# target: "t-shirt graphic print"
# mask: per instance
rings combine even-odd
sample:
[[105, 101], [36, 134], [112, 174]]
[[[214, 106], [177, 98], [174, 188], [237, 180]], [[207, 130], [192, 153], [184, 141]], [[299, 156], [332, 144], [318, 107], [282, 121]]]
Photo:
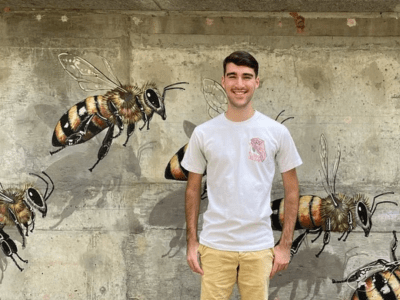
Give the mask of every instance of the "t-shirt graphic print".
[[259, 162], [263, 162], [266, 158], [265, 142], [262, 139], [258, 138], [252, 138], [250, 142], [249, 159], [255, 161]]

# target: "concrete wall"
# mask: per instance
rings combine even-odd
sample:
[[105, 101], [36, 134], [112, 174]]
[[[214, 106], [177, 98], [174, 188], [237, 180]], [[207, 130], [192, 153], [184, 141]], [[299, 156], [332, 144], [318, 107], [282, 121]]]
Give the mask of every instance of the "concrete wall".
[[[45, 171], [55, 182], [55, 191], [48, 200], [47, 218], [37, 217], [34, 231], [27, 238], [26, 248], [22, 249], [22, 239], [13, 225], [3, 228], [18, 247], [18, 254], [30, 263], [25, 264], [16, 259], [25, 270], [21, 273], [11, 259], [0, 252], [0, 299], [131, 299], [198, 299], [201, 279], [187, 268], [185, 254], [184, 183], [164, 180], [164, 170], [170, 158], [187, 141], [194, 126], [209, 119], [201, 87], [203, 77], [220, 81], [223, 58], [238, 48], [250, 51], [259, 60], [261, 85], [254, 99], [256, 109], [274, 118], [282, 110], [293, 119], [285, 123], [291, 132], [305, 164], [298, 171], [302, 193], [328, 197], [321, 182], [319, 147], [320, 134], [325, 134], [328, 144], [329, 165], [333, 167], [337, 143], [341, 148], [341, 160], [336, 185], [338, 191], [350, 196], [361, 192], [371, 199], [382, 192], [396, 192], [378, 199], [399, 202], [400, 130], [398, 125], [400, 101], [400, 21], [397, 14], [298, 14], [304, 18], [286, 13], [262, 14], [228, 13], [174, 14], [129, 12], [121, 13], [58, 11], [14, 12], [0, 13], [0, 181], [4, 189], [14, 186], [24, 191], [26, 182], [32, 182], [44, 192], [45, 186], [41, 180], [29, 174]], [[124, 148], [125, 133], [113, 141], [110, 152], [91, 173], [87, 170], [95, 163], [104, 133], [83, 144], [69, 147], [51, 156], [48, 152], [56, 149], [51, 144], [54, 127], [62, 115], [73, 105], [89, 96], [105, 92], [85, 92], [61, 67], [56, 55], [68, 51], [101, 66], [101, 56], [107, 58], [120, 81], [141, 86], [148, 81], [154, 81], [160, 89], [169, 84], [181, 81], [190, 82], [185, 91], [169, 91], [166, 98], [167, 120], [155, 115], [148, 130], [136, 131]], [[322, 237], [312, 244], [313, 234], [308, 237], [293, 260], [290, 269], [271, 280], [271, 299], [349, 299], [353, 291], [346, 283], [333, 285], [331, 279], [342, 279], [361, 266], [380, 258], [389, 259], [389, 249], [392, 233], [400, 224], [399, 207], [382, 203], [376, 211], [370, 236], [366, 237], [358, 226], [345, 242], [337, 240], [339, 233], [332, 233], [330, 242], [319, 258], [314, 257], [322, 246]], [[277, 175], [272, 199], [282, 197], [281, 179]], [[231, 298], [240, 299], [236, 290]]]

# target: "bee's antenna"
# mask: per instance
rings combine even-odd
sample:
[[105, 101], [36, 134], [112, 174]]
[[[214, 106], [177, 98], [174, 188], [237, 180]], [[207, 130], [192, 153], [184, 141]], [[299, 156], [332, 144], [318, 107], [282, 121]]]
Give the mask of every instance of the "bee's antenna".
[[289, 117], [285, 119], [280, 123], [282, 124], [286, 121], [290, 119], [294, 119], [294, 117]]
[[187, 82], [180, 82], [172, 84], [171, 84], [165, 87], [164, 88], [162, 96], [163, 99], [165, 96], [166, 91], [176, 89], [181, 90], [185, 90], [185, 88], [181, 87], [174, 87], [175, 85], [182, 84], [190, 84]]
[[282, 110], [277, 116], [275, 119], [275, 121], [277, 121], [281, 114], [282, 114], [286, 111], [284, 110]]
[[384, 195], [389, 194], [394, 194], [394, 192], [384, 192], [386, 193], [382, 193], [378, 195], [373, 198], [373, 202], [371, 210], [371, 216], [373, 215], [376, 209], [379, 204], [388, 203], [394, 204], [394, 205], [398, 206], [398, 204], [396, 202], [392, 201], [385, 201], [377, 202], [376, 204], [375, 199], [377, 198]]

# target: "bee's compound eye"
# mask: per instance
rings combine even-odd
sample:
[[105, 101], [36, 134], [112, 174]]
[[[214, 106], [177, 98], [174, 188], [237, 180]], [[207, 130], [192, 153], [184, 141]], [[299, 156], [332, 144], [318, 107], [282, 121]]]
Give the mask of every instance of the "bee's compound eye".
[[160, 103], [159, 98], [156, 92], [152, 89], [147, 89], [145, 93], [145, 96], [148, 101], [156, 108], [160, 108]]
[[29, 200], [34, 203], [37, 207], [42, 207], [44, 206], [44, 202], [42, 197], [37, 190], [33, 188], [29, 188], [27, 191], [27, 195]]
[[364, 203], [361, 202], [357, 204], [357, 213], [362, 224], [367, 225], [368, 219], [368, 212], [367, 208]]

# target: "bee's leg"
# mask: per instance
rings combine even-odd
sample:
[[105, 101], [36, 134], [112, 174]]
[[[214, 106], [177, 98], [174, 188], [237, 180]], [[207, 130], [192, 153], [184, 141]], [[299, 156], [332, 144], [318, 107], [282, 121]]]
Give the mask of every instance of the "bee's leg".
[[59, 149], [54, 151], [50, 151], [50, 155], [52, 155], [59, 152], [67, 147], [65, 146], [63, 146]]
[[151, 129], [149, 127], [149, 125], [151, 120], [153, 116], [154, 112], [151, 113], [151, 114], [147, 116], [148, 115], [144, 114], [144, 122], [143, 126], [138, 129], [141, 130], [146, 126], [147, 123], [147, 130]]
[[23, 232], [22, 226], [21, 225], [18, 221], [16, 216], [13, 211], [9, 208], [8, 207], [9, 216], [10, 214], [11, 218], [15, 224], [18, 230], [18, 231], [22, 238], [22, 247], [25, 248], [26, 243], [25, 236]]
[[351, 220], [353, 220], [351, 211], [349, 211], [348, 216], [348, 223], [349, 227], [347, 231], [343, 233], [343, 235], [338, 239], [339, 241], [344, 237], [343, 241], [344, 243], [347, 239], [350, 233], [354, 228], [353, 225], [353, 221]]
[[149, 130], [149, 128], [150, 130], [149, 125], [154, 113], [153, 112], [148, 116], [147, 123], [147, 130]]
[[130, 137], [133, 133], [135, 128], [135, 123], [131, 123], [128, 125], [127, 132], [127, 138], [124, 144], [123, 145], [125, 148], [127, 144]]
[[393, 231], [393, 239], [391, 243], [391, 257], [392, 261], [397, 261], [397, 257], [395, 253], [397, 247], [398, 239], [397, 241], [396, 231]]
[[109, 128], [103, 141], [98, 153], [98, 158], [97, 162], [93, 165], [93, 167], [88, 170], [92, 172], [95, 167], [107, 154], [111, 146], [112, 141], [113, 137], [114, 127], [115, 125], [112, 124]]
[[139, 128], [139, 130], [142, 130], [145, 126], [148, 121], [147, 116], [144, 110], [143, 106], [140, 101], [138, 96], [135, 97], [135, 102], [138, 107], [142, 117], [141, 119], [142, 119], [144, 123], [142, 127]]
[[114, 138], [118, 137], [122, 132], [124, 128], [122, 117], [119, 115], [118, 110], [114, 103], [110, 101], [108, 104], [109, 109], [114, 116], [116, 120], [117, 126], [119, 130], [118, 134], [117, 135], [112, 138]]
[[293, 241], [292, 246], [290, 250], [290, 260], [296, 253], [297, 255], [298, 249], [299, 251], [300, 246], [303, 242], [309, 232], [309, 230], [307, 230], [301, 234]]
[[329, 217], [326, 221], [326, 225], [324, 237], [323, 241], [323, 245], [321, 249], [316, 256], [317, 258], [322, 253], [326, 245], [329, 244], [330, 240], [330, 236], [331, 224], [330, 219]]
[[35, 213], [32, 209], [31, 214], [31, 222], [28, 224], [24, 224], [24, 225], [26, 228], [26, 236], [28, 236], [29, 226], [32, 225], [32, 227], [30, 231], [31, 232], [33, 232], [35, 225]]
[[13, 255], [16, 255], [22, 262], [27, 263], [28, 263], [28, 260], [25, 260], [20, 257], [17, 252], [18, 252], [17, 246], [16, 245], [14, 241], [9, 238], [5, 241], [9, 249], [9, 254], [8, 256], [12, 258], [17, 265], [19, 267], [14, 258], [13, 259]]
[[[21, 272], [24, 270], [24, 269], [20, 267], [14, 258], [13, 255], [8, 256], [13, 260], [15, 264]], [[26, 263], [29, 261], [27, 261], [21, 260]]]
[[[318, 229], [318, 231], [315, 231], [318, 232], [317, 238], [316, 236], [313, 240], [310, 241], [313, 243], [319, 238], [322, 233], [322, 228]], [[315, 233], [315, 232], [311, 232], [314, 233]]]
[[14, 253], [22, 262], [27, 263], [28, 263], [28, 260], [25, 260], [20, 257], [17, 252], [14, 252]]

